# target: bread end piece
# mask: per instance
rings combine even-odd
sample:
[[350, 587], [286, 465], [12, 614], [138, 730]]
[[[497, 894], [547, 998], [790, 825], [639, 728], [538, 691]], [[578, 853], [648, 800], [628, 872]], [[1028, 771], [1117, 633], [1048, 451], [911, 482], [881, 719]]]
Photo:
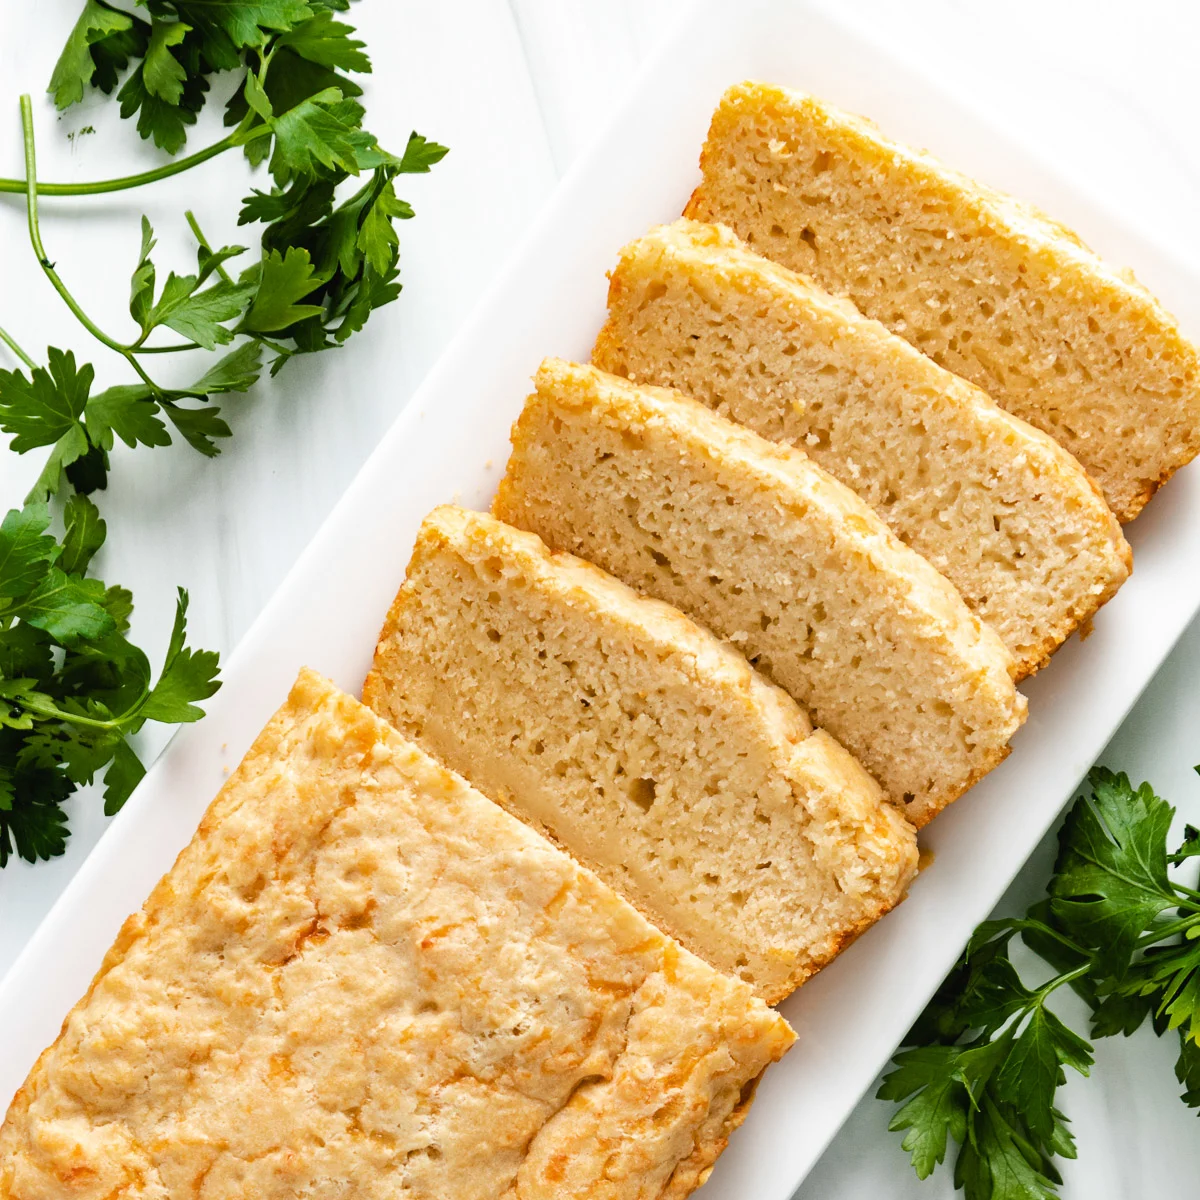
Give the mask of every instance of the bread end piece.
[[721, 976], [655, 930], [596, 879], [320, 677], [306, 671], [205, 815], [196, 836], [116, 941], [91, 987], [14, 1100], [0, 1132], [0, 1195], [18, 1200], [103, 1200], [114, 1195], [181, 1200], [202, 1192], [213, 1200], [291, 1200], [337, 1178], [355, 1196], [414, 1195], [511, 1194], [542, 1200], [569, 1194], [643, 1199], [684, 1196], [702, 1181], [745, 1111], [756, 1078], [795, 1040], [790, 1028], [741, 982]]

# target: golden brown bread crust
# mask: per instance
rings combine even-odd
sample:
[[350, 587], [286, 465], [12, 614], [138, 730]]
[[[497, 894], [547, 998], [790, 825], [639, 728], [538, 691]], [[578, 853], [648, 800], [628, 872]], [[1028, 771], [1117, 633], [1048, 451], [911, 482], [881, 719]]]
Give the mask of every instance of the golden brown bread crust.
[[1030, 205], [979, 184], [927, 155], [884, 137], [873, 123], [786, 88], [747, 81], [729, 88], [716, 111], [700, 162], [704, 178], [685, 210], [686, 216], [727, 223], [759, 251], [843, 294], [943, 365], [985, 388], [996, 402], [1053, 435], [1097, 478], [1114, 513], [1123, 523], [1133, 519], [1161, 484], [1200, 451], [1200, 359], [1171, 316], [1129, 272], [1112, 270], [1071, 231]]
[[5, 1200], [169, 1200], [353, 1195], [357, 1198], [487, 1196], [515, 1200], [557, 1197], [682, 1197], [702, 1180], [744, 1112], [748, 1084], [793, 1041], [786, 1024], [738, 982], [720, 976], [660, 934], [594, 878], [320, 678], [307, 671], [207, 812], [195, 838], [117, 939], [92, 985], [18, 1093], [0, 1130], [0, 1196]]

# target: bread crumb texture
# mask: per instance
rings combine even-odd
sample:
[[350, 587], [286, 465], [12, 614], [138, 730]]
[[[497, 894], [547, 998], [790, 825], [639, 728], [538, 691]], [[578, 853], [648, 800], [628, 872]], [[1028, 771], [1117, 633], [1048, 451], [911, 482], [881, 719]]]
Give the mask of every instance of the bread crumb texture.
[[1039, 668], [1065, 639], [1114, 594], [1131, 570], [1131, 551], [1098, 489], [1076, 461], [1047, 435], [995, 405], [983, 391], [939, 366], [850, 304], [750, 250], [728, 228], [684, 220], [654, 230], [624, 248], [610, 282], [608, 318], [592, 354], [596, 366], [640, 382], [674, 387], [770, 440], [796, 446], [873, 508], [894, 533], [954, 584], [969, 607], [997, 632], [1014, 657], [1018, 680]]
[[484, 514], [448, 507], [436, 509], [421, 529], [406, 581], [389, 614], [363, 694], [366, 702], [487, 794], [558, 841], [681, 943], [723, 971], [741, 976], [771, 1003], [788, 993], [901, 898], [916, 868], [915, 832], [861, 766], [827, 732], [815, 730], [791, 697], [756, 673], [742, 656], [666, 603], [642, 597], [600, 570]]
[[888, 139], [871, 123], [786, 88], [745, 82], [726, 91], [714, 116], [702, 157], [703, 181], [688, 204], [687, 216], [728, 224], [757, 251], [843, 295], [940, 364], [986, 389], [996, 402], [1050, 434], [1085, 465], [1121, 521], [1132, 520], [1161, 484], [1200, 451], [1200, 373], [1196, 349], [1154, 297], [1127, 272], [1112, 270], [1071, 231], [1031, 206], [975, 182], [920, 152]]
[[867, 505], [798, 450], [766, 441], [675, 391], [638, 386], [592, 367], [548, 359], [536, 375], [536, 387], [513, 431], [513, 454], [492, 511], [503, 520], [538, 534], [552, 549], [579, 554], [640, 591], [675, 605], [732, 643], [759, 670], [790, 693], [871, 772], [915, 824], [923, 824], [1006, 756], [1010, 739], [1024, 718], [1026, 705], [1011, 683], [1012, 660], [996, 633], [968, 610], [958, 593], [929, 563], [901, 543]]
[[747, 1107], [756, 1077], [794, 1040], [790, 1029], [740, 982], [722, 977], [658, 932], [598, 880], [313, 673], [307, 672], [215, 800], [196, 835], [140, 912], [128, 920], [95, 981], [16, 1096], [0, 1134], [0, 1194], [7, 1200], [388, 1198], [683, 1197], [700, 1184]]

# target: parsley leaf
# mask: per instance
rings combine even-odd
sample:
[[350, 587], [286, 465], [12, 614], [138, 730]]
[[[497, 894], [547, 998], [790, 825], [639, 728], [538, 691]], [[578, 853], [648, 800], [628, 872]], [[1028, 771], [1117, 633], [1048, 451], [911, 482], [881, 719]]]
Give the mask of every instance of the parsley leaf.
[[144, 384], [115, 386], [95, 395], [89, 400], [84, 413], [85, 427], [91, 443], [105, 451], [112, 449], [115, 434], [127, 445], [165, 446], [170, 444], [171, 438], [158, 414], [160, 405], [153, 399], [149, 388]]
[[397, 169], [399, 174], [420, 173], [428, 173], [434, 165], [443, 159], [448, 152], [448, 148], [435, 142], [429, 141], [414, 131], [410, 136], [404, 153]]
[[73, 352], [50, 348], [47, 353], [48, 368], [34, 367], [28, 377], [21, 371], [0, 371], [0, 429], [14, 435], [11, 448], [19, 453], [35, 448], [56, 443], [78, 428], [94, 375], [94, 370], [89, 363], [78, 369]]
[[322, 283], [305, 248], [290, 247], [284, 255], [276, 250], [270, 251], [249, 278], [257, 283], [255, 298], [241, 326], [247, 332], [270, 332], [285, 329], [311, 316], [320, 316], [324, 310], [319, 305], [295, 303], [312, 294]]
[[44, 503], [30, 503], [22, 510], [9, 510], [0, 526], [0, 600], [12, 601], [24, 597], [47, 575], [50, 565], [59, 557], [60, 549], [54, 538], [45, 534], [50, 525], [49, 511]]
[[1068, 928], [1087, 943], [1097, 945], [1102, 969], [1115, 973], [1131, 953], [1137, 938], [1154, 918], [1177, 902], [1167, 877], [1166, 839], [1173, 811], [1147, 784], [1134, 791], [1125, 775], [1116, 775], [1101, 768], [1092, 773], [1092, 800], [1074, 805], [1064, 826], [1060, 859], [1052, 889], [1054, 911]]
[[199, 276], [181, 276], [171, 273], [164, 286], [162, 296], [148, 314], [147, 321], [151, 328], [163, 324], [209, 350], [233, 340], [234, 332], [223, 324], [241, 315], [254, 291], [252, 285], [219, 280], [208, 287], [198, 290]]
[[84, 7], [55, 66], [48, 89], [54, 96], [56, 106], [61, 110], [81, 101], [86, 87], [93, 83], [110, 92], [114, 83], [109, 78], [110, 72], [124, 68], [130, 56], [145, 52], [144, 22], [92, 0], [85, 0]]
[[1200, 1047], [1194, 1038], [1184, 1035], [1181, 1030], [1179, 1038], [1180, 1051], [1175, 1068], [1175, 1076], [1184, 1088], [1181, 1098], [1186, 1105], [1193, 1108], [1200, 1108]]
[[[297, 0], [276, 0], [270, 3], [165, 0], [155, 5], [151, 24], [127, 45], [121, 68], [129, 57], [141, 58], [119, 93], [122, 117], [137, 115], [138, 133], [169, 153], [177, 153], [185, 144], [188, 130], [204, 105], [213, 73], [239, 68], [246, 52], [257, 52], [275, 33], [285, 33], [312, 15], [308, 5]], [[71, 68], [64, 97], [81, 98], [84, 66], [77, 47], [72, 47]], [[100, 85], [111, 72], [105, 69], [103, 81], [92, 76], [90, 81]]]
[[297, 176], [314, 178], [328, 171], [340, 171], [357, 175], [359, 168], [356, 145], [351, 136], [364, 111], [355, 101], [346, 99], [338, 88], [330, 87], [300, 101], [277, 116], [266, 93], [251, 74], [246, 79], [246, 98], [249, 105], [265, 122], [274, 134], [274, 152], [270, 161], [270, 171], [281, 187]]
[[28, 625], [19, 623], [0, 630], [0, 677], [10, 681], [30, 677], [40, 684], [52, 676], [55, 666], [52, 643], [48, 635]]
[[136, 116], [138, 133], [169, 154], [175, 154], [185, 146], [188, 128], [194, 124], [204, 104], [209, 87], [208, 75], [194, 44], [189, 44], [186, 33], [176, 47], [165, 46], [160, 49], [157, 86], [165, 86], [164, 81], [170, 70], [165, 64], [167, 60], [174, 62], [176, 52], [185, 67], [177, 100], [168, 100], [152, 91], [145, 78], [148, 67], [153, 71], [155, 65], [147, 58], [134, 69], [118, 93], [121, 116], [125, 118]]
[[164, 666], [159, 679], [142, 706], [142, 717], [170, 723], [193, 722], [204, 714], [195, 702], [212, 696], [220, 685], [215, 682], [218, 667], [217, 654], [206, 651], [193, 651], [184, 646], [188, 597], [186, 591], [179, 589], [174, 625]]
[[312, 8], [302, 0], [238, 0], [237, 4], [223, 0], [172, 0], [172, 6], [182, 20], [190, 22], [206, 39], [215, 60], [229, 62], [226, 46], [236, 50], [263, 45], [273, 31], [286, 31], [312, 15]]
[[150, 256], [156, 245], [153, 228], [148, 218], [144, 214], [141, 219], [142, 238], [138, 261], [131, 278], [129, 309], [134, 321], [144, 330], [149, 328], [147, 317], [153, 305], [156, 271]]
[[143, 341], [156, 327], [165, 326], [209, 350], [232, 341], [235, 333], [225, 325], [242, 314], [254, 291], [253, 284], [236, 284], [224, 276], [205, 288], [206, 281], [228, 261], [243, 252], [243, 247], [228, 246], [215, 253], [202, 246], [198, 254], [198, 273], [193, 275], [169, 274], [160, 294], [155, 300], [156, 268], [150, 256], [155, 246], [152, 226], [143, 215], [141, 247], [138, 262], [131, 278], [130, 313], [141, 328]]
[[[377, 276], [381, 276], [388, 271], [398, 253], [398, 237], [393, 222], [397, 219], [409, 219], [414, 215], [413, 210], [406, 202], [397, 198], [392, 180], [386, 178], [372, 198], [372, 202], [364, 207], [354, 244], [356, 249], [362, 253]], [[353, 266], [342, 269], [353, 270]]]
[[65, 530], [59, 564], [68, 575], [84, 575], [94, 554], [100, 549], [106, 539], [106, 525], [94, 503], [84, 495], [74, 495], [67, 501], [64, 514]]
[[896, 1101], [909, 1100], [895, 1115], [889, 1125], [891, 1131], [906, 1131], [901, 1147], [911, 1154], [912, 1164], [919, 1178], [925, 1179], [944, 1161], [949, 1138], [960, 1144], [966, 1140], [970, 1099], [964, 1082], [958, 1072], [959, 1051], [952, 1046], [936, 1045], [901, 1051], [894, 1059], [895, 1070], [885, 1077], [877, 1093], [878, 1098]]
[[167, 417], [186, 442], [205, 457], [215, 457], [220, 451], [213, 439], [230, 437], [233, 431], [220, 415], [220, 409], [215, 407], [197, 408], [188, 408], [172, 405], [165, 410]]
[[58, 567], [51, 567], [38, 584], [13, 610], [27, 623], [48, 633], [59, 644], [69, 646], [83, 640], [100, 638], [114, 629], [114, 621], [102, 605], [103, 587], [96, 581], [69, 576]]
[[246, 342], [224, 356], [205, 373], [189, 390], [193, 392], [207, 395], [246, 391], [256, 382], [261, 372], [262, 347], [256, 342]]
[[26, 767], [9, 773], [5, 792], [0, 792], [0, 868], [6, 866], [13, 853], [30, 862], [60, 855], [65, 851], [67, 832], [67, 817], [61, 806], [72, 790], [70, 782], [58, 771], [43, 767]]
[[1172, 866], [1177, 866], [1189, 857], [1200, 856], [1200, 829], [1188, 823], [1185, 827], [1184, 842], [1174, 854], [1169, 856], [1169, 861]]
[[1020, 1113], [1033, 1138], [1045, 1143], [1051, 1138], [1055, 1125], [1053, 1097], [1057, 1088], [1064, 1081], [1063, 1066], [1069, 1066], [1081, 1074], [1087, 1075], [1093, 1060], [1090, 1045], [1041, 1003], [1032, 1008], [1029, 1020], [1013, 1043], [1012, 1048], [995, 1079], [995, 1090], [998, 1098], [1011, 1105]]
[[222, 270], [224, 263], [245, 253], [246, 247], [238, 245], [227, 245], [215, 251], [210, 250], [207, 246], [201, 245], [198, 249], [198, 266], [199, 270], [198, 281], [201, 285], [214, 273]]
[[364, 52], [365, 43], [352, 37], [353, 27], [337, 21], [332, 12], [323, 11], [300, 23], [281, 36], [276, 43], [278, 47], [286, 47], [304, 59], [330, 69], [367, 73], [371, 71], [370, 60]]
[[899, 1051], [877, 1094], [882, 1100], [905, 1101], [888, 1126], [905, 1134], [901, 1147], [910, 1153], [917, 1176], [927, 1178], [944, 1160], [951, 1140], [958, 1145], [954, 1179], [969, 1200], [994, 1200], [998, 1197], [1046, 1200], [1056, 1195], [1057, 1174], [1052, 1158], [1074, 1152], [1063, 1114], [1053, 1104], [1057, 1089], [1065, 1080], [1065, 1066], [1087, 1076], [1092, 1064], [1091, 1046], [1046, 1006], [1047, 999], [1068, 979], [1063, 975], [1033, 989], [1026, 985], [1007, 955], [1015, 933], [1047, 929], [1035, 918], [987, 922], [977, 930], [962, 958], [906, 1040], [915, 1047]]
[[105, 774], [104, 807], [105, 815], [112, 816], [121, 809], [137, 785], [146, 774], [146, 769], [127, 742], [122, 740], [114, 749], [111, 762]]
[[154, 18], [142, 68], [142, 84], [147, 94], [156, 97], [170, 105], [178, 105], [182, 100], [188, 75], [182, 63], [171, 52], [171, 47], [181, 45], [191, 27], [181, 22], [169, 22]]

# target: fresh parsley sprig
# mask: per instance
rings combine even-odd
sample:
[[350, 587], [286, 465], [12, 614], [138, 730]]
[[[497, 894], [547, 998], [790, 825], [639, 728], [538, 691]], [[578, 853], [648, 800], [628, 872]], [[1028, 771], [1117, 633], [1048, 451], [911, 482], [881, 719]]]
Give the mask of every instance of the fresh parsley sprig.
[[195, 721], [204, 714], [196, 704], [216, 692], [217, 655], [185, 646], [187, 594], [180, 588], [169, 646], [156, 682], [146, 655], [126, 638], [134, 605], [129, 591], [85, 576], [90, 562], [105, 540], [106, 525], [90, 498], [75, 494], [65, 506], [62, 538], [50, 536], [51, 516], [44, 502], [9, 511], [0, 525], [0, 868], [15, 854], [30, 861], [63, 853], [67, 831], [64, 800], [103, 771], [105, 813], [118, 811], [146, 771], [128, 740], [149, 720], [172, 724]]
[[[0, 373], [0, 429], [14, 435], [17, 452], [50, 447], [30, 498], [46, 498], [67, 486], [87, 494], [105, 486], [115, 438], [131, 446], [168, 446], [177, 434], [200, 453], [211, 457], [231, 431], [213, 397], [250, 389], [268, 364], [273, 375], [293, 356], [339, 346], [400, 293], [396, 221], [411, 218], [414, 210], [394, 192], [398, 175], [428, 172], [447, 150], [413, 133], [401, 156], [391, 155], [363, 125], [362, 89], [345, 72], [370, 72], [370, 62], [352, 26], [333, 18], [346, 0], [269, 0], [263, 3], [139, 0], [150, 20], [100, 0], [88, 0], [51, 79], [51, 88], [60, 109], [80, 101], [90, 86], [110, 94], [133, 63], [118, 96], [123, 117], [136, 115], [139, 133], [172, 155], [181, 149], [218, 71], [241, 74], [224, 116], [233, 132], [201, 152], [150, 172], [94, 184], [56, 185], [39, 182], [30, 97], [21, 97], [26, 179], [0, 181], [0, 191], [24, 191], [30, 242], [43, 272], [76, 318], [97, 341], [124, 359], [134, 379], [93, 394], [94, 369], [53, 348], [42, 367], [0, 332], [26, 368]], [[192, 213], [184, 214], [197, 242], [196, 270], [158, 281], [153, 230], [145, 217], [128, 300], [134, 333], [123, 337], [102, 329], [77, 301], [42, 242], [38, 198], [119, 190], [151, 183], [239, 147], [253, 165], [266, 163], [273, 182], [268, 190], [254, 189], [243, 201], [238, 223], [262, 226], [256, 260], [232, 278], [226, 265], [250, 252], [245, 246], [210, 247]], [[153, 378], [145, 356], [222, 349], [236, 343], [187, 387], [167, 387]], [[359, 186], [343, 197], [338, 190], [352, 178]]]
[[[97, 390], [95, 367], [52, 345], [40, 363], [0, 327], [0, 340], [19, 362], [0, 373], [0, 426], [16, 453], [44, 450], [46, 458], [22, 509], [9, 512], [0, 528], [0, 868], [15, 854], [30, 860], [63, 853], [67, 829], [64, 800], [103, 773], [106, 812], [116, 812], [145, 771], [128, 739], [148, 721], [193, 722], [216, 687], [217, 655], [185, 647], [186, 595], [181, 590], [169, 650], [156, 682], [145, 654], [127, 639], [133, 597], [86, 574], [107, 529], [89, 496], [106, 487], [115, 443], [155, 449], [180, 439], [210, 458], [232, 431], [214, 398], [249, 391], [267, 367], [275, 375], [293, 356], [340, 347], [400, 291], [398, 222], [414, 214], [394, 188], [399, 175], [428, 172], [447, 150], [413, 132], [400, 156], [389, 153], [363, 125], [362, 88], [350, 76], [372, 70], [363, 42], [335, 14], [349, 10], [347, 0], [137, 0], [125, 9], [106, 0], [86, 0], [49, 83], [59, 110], [80, 102], [91, 88], [117, 97], [120, 113], [172, 160], [145, 172], [83, 184], [46, 183], [38, 178], [33, 106], [28, 95], [21, 98], [25, 178], [0, 180], [0, 191], [24, 195], [29, 242], [43, 274], [81, 326], [123, 365], [125, 381]], [[196, 242], [195, 267], [181, 272], [159, 270], [154, 231], [145, 216], [129, 288], [127, 333], [100, 323], [86, 311], [44, 243], [39, 202], [51, 197], [100, 195], [145, 186], [239, 149], [252, 168], [264, 165], [270, 180], [244, 197], [237, 221], [256, 235], [245, 245], [212, 246], [191, 211], [183, 214]], [[228, 134], [203, 149], [179, 158], [216, 75], [236, 77], [224, 117]], [[157, 355], [208, 354], [184, 386], [167, 385], [157, 376]], [[62, 534], [53, 534], [50, 501], [61, 507]]]
[[[1182, 848], [1172, 854], [1167, 846], [1174, 810], [1146, 784], [1134, 789], [1127, 777], [1097, 767], [1089, 776], [1090, 794], [1074, 803], [1061, 830], [1058, 858], [1047, 896], [1023, 917], [985, 922], [977, 929], [960, 960], [911, 1031], [878, 1092], [879, 1098], [902, 1103], [888, 1127], [905, 1133], [903, 1144], [919, 1177], [926, 1178], [944, 1161], [950, 1142], [957, 1144], [953, 1178], [968, 1200], [1052, 1200], [1061, 1181], [1054, 1159], [1076, 1157], [1073, 1137], [1055, 1099], [1068, 1067], [1087, 1076], [1093, 1061], [1091, 1044], [1050, 1010], [1046, 1002], [1060, 987], [1069, 986], [1089, 1005], [1092, 1038], [1132, 1033], [1148, 1019], [1158, 1034], [1176, 1033], [1180, 1046], [1176, 1072], [1186, 1104], [1200, 1108], [1200, 892], [1172, 877], [1169, 870], [1200, 854], [1200, 833], [1189, 825]], [[1055, 974], [1038, 985], [1028, 986], [1009, 955], [1017, 935]]]
[[[908, 1037], [915, 1046], [898, 1053], [878, 1092], [879, 1098], [905, 1102], [888, 1127], [906, 1133], [902, 1144], [920, 1178], [926, 1178], [944, 1160], [950, 1139], [959, 1145], [954, 1182], [973, 1200], [1051, 1196], [1060, 1178], [1053, 1163], [1054, 1156], [1075, 1157], [1074, 1144], [1065, 1118], [1053, 1100], [1068, 1066], [1086, 1076], [1092, 1064], [1091, 1046], [1046, 1006], [1054, 990], [1086, 973], [1086, 965], [1058, 975], [1037, 987], [1028, 987], [1008, 957], [1011, 939], [1037, 922], [995, 921], [980, 926], [959, 963]], [[1049, 937], [1049, 927], [1038, 926]]]

